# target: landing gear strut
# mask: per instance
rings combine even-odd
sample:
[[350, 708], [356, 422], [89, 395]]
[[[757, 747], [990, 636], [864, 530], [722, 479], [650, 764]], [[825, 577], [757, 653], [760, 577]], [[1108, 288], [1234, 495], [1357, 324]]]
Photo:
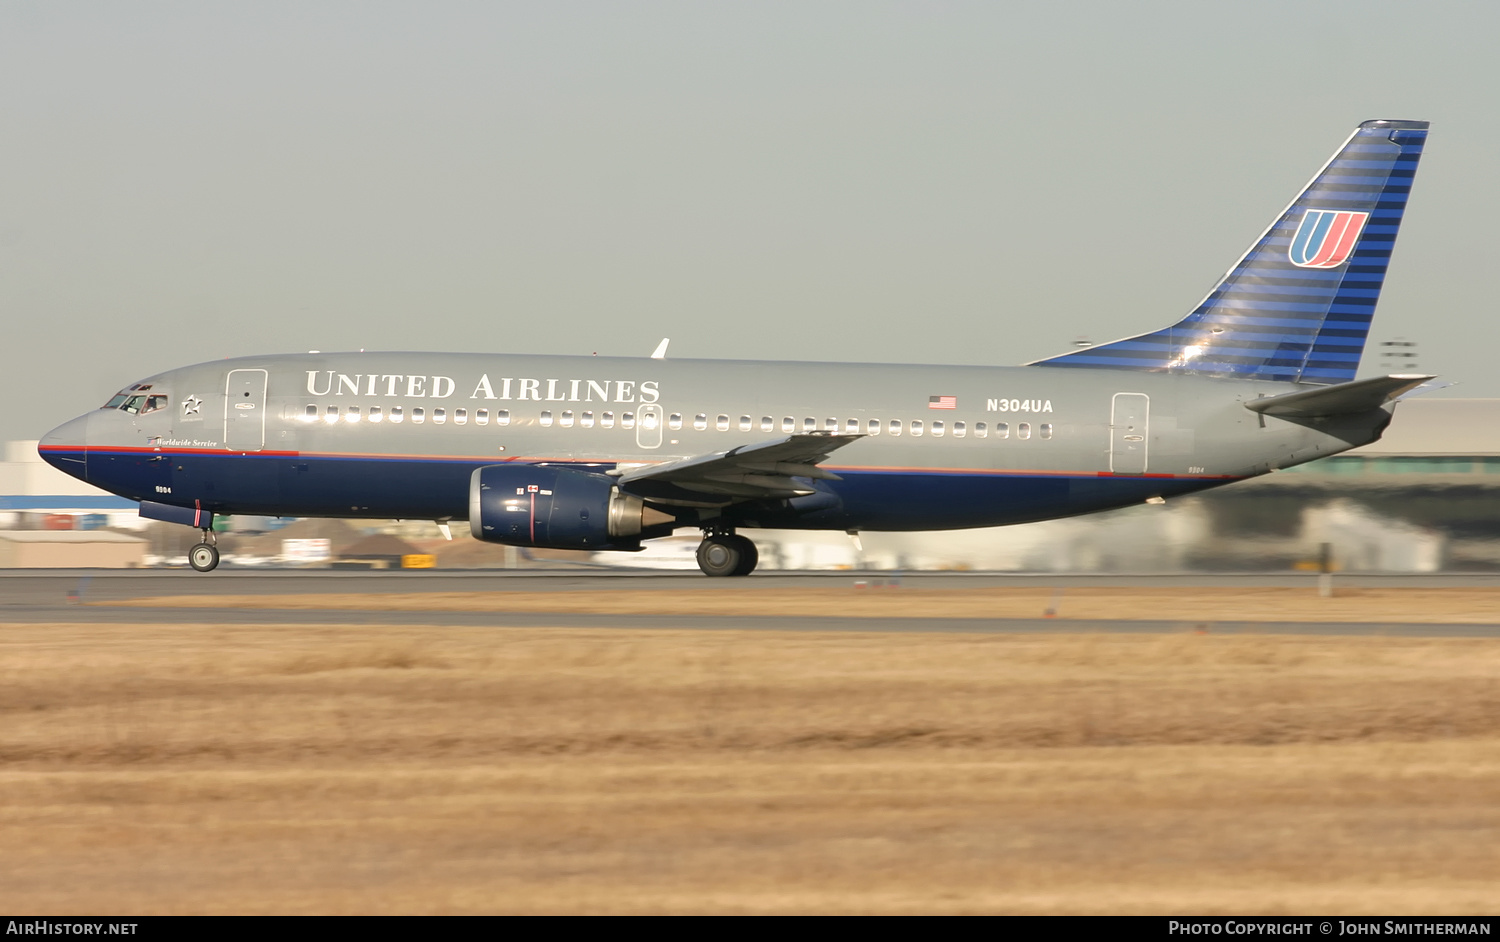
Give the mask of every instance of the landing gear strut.
[[188, 560], [193, 569], [200, 572], [207, 572], [216, 568], [220, 558], [216, 545], [216, 537], [209, 528], [202, 529], [203, 541], [193, 546], [188, 553]]
[[697, 551], [697, 561], [702, 571], [708, 576], [745, 576], [753, 571], [758, 561], [758, 552], [753, 542], [747, 538], [731, 532], [715, 532], [705, 531], [705, 535]]

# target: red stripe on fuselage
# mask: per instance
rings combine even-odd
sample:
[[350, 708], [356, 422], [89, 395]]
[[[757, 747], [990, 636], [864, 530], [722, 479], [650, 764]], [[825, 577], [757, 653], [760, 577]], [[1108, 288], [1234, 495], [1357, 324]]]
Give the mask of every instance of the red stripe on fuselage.
[[[88, 450], [122, 454], [175, 454], [199, 456], [245, 456], [298, 457], [312, 459], [355, 459], [422, 461], [472, 461], [492, 464], [511, 463], [534, 463], [605, 465], [621, 463], [621, 459], [614, 460], [540, 456], [436, 455], [368, 453], [312, 453], [292, 451], [273, 451], [245, 452], [215, 449], [162, 449], [134, 446], [89, 446]], [[1228, 474], [1180, 474], [1164, 473], [1124, 474], [1106, 471], [1074, 470], [972, 468], [965, 467], [822, 465], [832, 472], [875, 473], [919, 473], [951, 475], [1096, 477], [1179, 480], [1239, 480], [1245, 476]], [[41, 446], [46, 451], [76, 451], [81, 449], [67, 446]]]

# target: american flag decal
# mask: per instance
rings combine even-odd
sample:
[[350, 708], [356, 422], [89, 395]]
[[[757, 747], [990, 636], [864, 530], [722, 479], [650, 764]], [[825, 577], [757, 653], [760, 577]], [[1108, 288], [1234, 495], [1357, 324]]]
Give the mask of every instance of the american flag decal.
[[928, 409], [956, 409], [956, 396], [930, 396], [929, 400]]

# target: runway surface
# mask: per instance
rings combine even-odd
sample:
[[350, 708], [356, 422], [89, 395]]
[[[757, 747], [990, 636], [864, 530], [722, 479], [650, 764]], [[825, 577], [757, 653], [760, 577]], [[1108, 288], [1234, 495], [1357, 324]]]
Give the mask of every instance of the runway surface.
[[[134, 598], [225, 594], [273, 597], [302, 594], [456, 593], [505, 591], [654, 590], [709, 592], [726, 588], [829, 588], [898, 581], [903, 588], [930, 590], [1002, 587], [1304, 587], [1312, 592], [1317, 576], [1307, 574], [1117, 575], [1069, 575], [974, 573], [763, 573], [744, 580], [712, 580], [695, 573], [615, 570], [423, 571], [229, 570], [207, 574], [170, 570], [0, 570], [0, 623], [81, 622], [107, 624], [345, 624], [642, 629], [1013, 633], [1050, 632], [1160, 633], [1199, 630], [1228, 633], [1442, 637], [1500, 637], [1500, 611], [1494, 625], [1228, 621], [1198, 622], [1189, 617], [1157, 620], [1054, 620], [1039, 618], [951, 618], [713, 615], [614, 615], [520, 612], [362, 611], [151, 607], [115, 607], [108, 603]], [[1339, 575], [1335, 585], [1353, 588], [1500, 587], [1500, 576], [1473, 574]]]

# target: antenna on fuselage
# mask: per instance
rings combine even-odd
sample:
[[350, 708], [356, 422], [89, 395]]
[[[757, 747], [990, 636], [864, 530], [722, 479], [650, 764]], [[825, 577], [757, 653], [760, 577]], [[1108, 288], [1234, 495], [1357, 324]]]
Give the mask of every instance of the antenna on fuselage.
[[670, 341], [669, 338], [664, 338], [650, 356], [654, 359], [665, 359], [667, 349]]

